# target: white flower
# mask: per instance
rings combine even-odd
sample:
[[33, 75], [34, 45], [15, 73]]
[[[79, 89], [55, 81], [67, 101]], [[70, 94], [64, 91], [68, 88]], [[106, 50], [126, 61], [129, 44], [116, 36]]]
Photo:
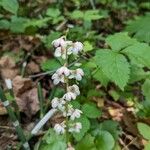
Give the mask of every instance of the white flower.
[[65, 47], [66, 46], [66, 42], [65, 41], [62, 37], [57, 39], [53, 41], [52, 40], [52, 45], [55, 47], [60, 47], [58, 46]]
[[59, 74], [55, 73], [52, 75], [53, 83], [56, 85], [60, 82], [64, 83], [65, 82], [65, 78], [63, 74]]
[[57, 47], [54, 54], [55, 57], [61, 57], [62, 53], [61, 47]]
[[70, 48], [68, 48], [67, 53], [69, 56], [72, 52], [75, 56], [76, 55], [81, 51], [82, 51], [83, 47], [83, 44], [80, 42], [75, 42], [75, 44], [74, 42]]
[[64, 117], [68, 116], [72, 116], [71, 115], [74, 110], [72, 105], [68, 104], [68, 109], [67, 113], [64, 109], [63, 115]]
[[75, 84], [73, 85], [68, 87], [68, 91], [72, 92], [72, 93], [76, 94], [76, 96], [80, 95], [79, 87]]
[[56, 71], [56, 72], [58, 75], [62, 75], [69, 76], [70, 72], [70, 71], [67, 67], [63, 66]]
[[57, 47], [54, 54], [55, 57], [62, 57], [62, 59], [66, 59], [66, 52], [65, 48], [61, 47]]
[[63, 98], [68, 101], [75, 100], [76, 98], [76, 94], [72, 92], [66, 92], [68, 93], [64, 94]]
[[75, 132], [79, 133], [82, 128], [82, 124], [79, 122], [75, 123], [70, 129], [69, 127], [69, 132]]
[[77, 68], [79, 69], [73, 70], [71, 71], [71, 75], [68, 77], [71, 79], [75, 78], [78, 82], [79, 81], [83, 78], [81, 77], [84, 76], [84, 73], [82, 69], [81, 68]]
[[8, 89], [12, 89], [12, 83], [11, 79], [5, 79], [5, 82]]
[[54, 129], [56, 133], [61, 134], [65, 133], [65, 126], [62, 122], [61, 124], [55, 124]]
[[71, 120], [75, 120], [76, 118], [80, 118], [82, 111], [78, 109], [76, 109], [71, 113], [70, 118]]
[[63, 100], [65, 99], [60, 98], [60, 99], [56, 97], [51, 101], [52, 108], [58, 108], [59, 110], [64, 111], [65, 108], [64, 104], [67, 103]]
[[53, 108], [57, 108], [59, 104], [59, 98], [55, 97], [56, 98], [52, 99], [51, 103], [52, 107]]

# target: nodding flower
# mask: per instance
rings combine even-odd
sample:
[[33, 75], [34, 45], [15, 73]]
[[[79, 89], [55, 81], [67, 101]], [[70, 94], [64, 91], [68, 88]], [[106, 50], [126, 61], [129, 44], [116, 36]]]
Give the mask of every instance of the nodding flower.
[[72, 104], [71, 106], [70, 102], [71, 100], [75, 100], [77, 96], [81, 95], [80, 94], [80, 91], [78, 86], [76, 84], [70, 85], [68, 84], [72, 82], [68, 81], [73, 79], [73, 82], [82, 80], [82, 78], [84, 75], [84, 73], [82, 69], [76, 67], [80, 67], [77, 65], [75, 65], [76, 69], [75, 70], [71, 70], [68, 68], [69, 64], [68, 59], [70, 54], [77, 55], [83, 50], [83, 44], [80, 42], [74, 42], [65, 40], [65, 38], [64, 37], [60, 37], [52, 42], [52, 44], [56, 49], [54, 53], [55, 58], [56, 57], [60, 57], [63, 59], [64, 65], [63, 65], [59, 68], [56, 71], [52, 76], [53, 83], [56, 85], [60, 83], [62, 83], [66, 86], [65, 89], [66, 90], [64, 94], [61, 98], [56, 97], [52, 99], [51, 104], [52, 108], [56, 109], [60, 112], [62, 113], [63, 117], [67, 117], [68, 119], [68, 121], [63, 121], [63, 122], [59, 124], [55, 124], [54, 129], [58, 134], [64, 134], [68, 129], [68, 132], [80, 132], [82, 125], [80, 122], [76, 122], [76, 119], [81, 117], [82, 111], [78, 109], [74, 109]]

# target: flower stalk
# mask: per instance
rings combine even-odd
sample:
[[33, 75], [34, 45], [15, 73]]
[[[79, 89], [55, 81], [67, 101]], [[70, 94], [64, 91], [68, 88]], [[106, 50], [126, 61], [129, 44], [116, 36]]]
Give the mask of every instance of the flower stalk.
[[56, 48], [54, 54], [55, 57], [61, 57], [64, 61], [64, 63], [62, 67], [58, 68], [54, 74], [52, 76], [53, 81], [54, 85], [61, 83], [64, 85], [65, 89], [65, 93], [63, 97], [61, 98], [59, 98], [55, 97], [51, 102], [52, 108], [54, 108], [61, 112], [64, 117], [65, 118], [63, 122], [54, 126], [54, 130], [59, 134], [66, 134], [66, 141], [68, 145], [69, 143], [69, 133], [78, 132], [80, 132], [81, 127], [82, 129], [82, 125], [81, 123], [76, 121], [77, 118], [80, 118], [80, 116], [82, 113], [82, 111], [78, 109], [73, 108], [73, 107], [70, 102], [73, 100], [75, 100], [78, 95], [80, 95], [79, 87], [76, 84], [70, 85], [69, 79], [76, 83], [81, 80], [84, 74], [83, 70], [80, 68], [76, 68], [75, 63], [73, 67], [77, 69], [72, 70], [70, 69], [69, 60], [69, 56], [73, 54], [74, 58], [78, 57], [78, 55], [83, 48], [83, 44], [81, 42], [77, 42], [67, 41], [66, 38], [62, 37], [58, 39], [57, 39], [52, 42], [53, 46]]

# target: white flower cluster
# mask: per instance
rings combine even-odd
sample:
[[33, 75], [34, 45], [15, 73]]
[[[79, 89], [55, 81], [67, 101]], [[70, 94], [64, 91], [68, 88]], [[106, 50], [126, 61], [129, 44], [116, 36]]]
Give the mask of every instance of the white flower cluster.
[[66, 120], [59, 124], [57, 124], [54, 126], [54, 130], [59, 134], [61, 134], [65, 133], [68, 128], [68, 132], [76, 132], [78, 133], [82, 127], [82, 124], [79, 122], [75, 122], [75, 119], [80, 117], [82, 113], [82, 111], [78, 109], [74, 109], [72, 105], [71, 106], [70, 101], [75, 100], [78, 95], [80, 95], [80, 91], [78, 86], [76, 84], [70, 85], [69, 84], [69, 80], [74, 79], [77, 81], [80, 81], [84, 75], [84, 73], [82, 69], [80, 68], [78, 68], [74, 70], [69, 69], [68, 66], [68, 59], [69, 55], [73, 54], [74, 55], [78, 55], [80, 51], [81, 52], [83, 48], [83, 44], [80, 42], [78, 42], [66, 41], [64, 37], [60, 37], [62, 38], [57, 39], [52, 42], [53, 46], [56, 48], [55, 51], [54, 56], [56, 57], [60, 57], [65, 60], [66, 60], [66, 63], [55, 72], [52, 76], [53, 83], [56, 85], [60, 83], [64, 83], [62, 84], [66, 85], [66, 92], [63, 96], [62, 98], [55, 97], [51, 102], [51, 106], [56, 109], [62, 112], [63, 116], [67, 118], [68, 119], [67, 123]]

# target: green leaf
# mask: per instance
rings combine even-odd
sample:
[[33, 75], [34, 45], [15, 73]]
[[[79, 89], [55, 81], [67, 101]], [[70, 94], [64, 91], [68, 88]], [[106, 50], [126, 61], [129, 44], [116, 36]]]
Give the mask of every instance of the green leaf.
[[46, 12], [46, 15], [51, 17], [54, 18], [58, 17], [61, 13], [59, 9], [55, 8], [48, 8]]
[[10, 25], [10, 22], [7, 20], [0, 20], [0, 29], [9, 29]]
[[82, 126], [82, 130], [81, 128], [80, 133], [73, 133], [73, 137], [77, 140], [75, 141], [80, 141], [86, 133], [90, 128], [90, 123], [87, 117], [83, 115], [78, 119], [76, 119], [76, 122], [81, 122]]
[[125, 53], [135, 64], [139, 64], [138, 63], [143, 65], [147, 67], [150, 67], [150, 58], [149, 60], [150, 56], [150, 46], [147, 45], [149, 44], [141, 43], [137, 43], [135, 44], [130, 46], [126, 48], [121, 52]]
[[109, 95], [116, 101], [119, 100], [120, 96], [120, 94], [115, 90], [112, 90], [108, 91]]
[[0, 0], [0, 5], [6, 10], [16, 15], [19, 7], [19, 4], [17, 0], [2, 0], [1, 2]]
[[150, 141], [144, 146], [144, 150], [150, 150]]
[[54, 70], [60, 67], [62, 65], [55, 59], [49, 59], [51, 60], [47, 60], [41, 63], [40, 65], [43, 71], [47, 71]]
[[88, 134], [77, 144], [76, 149], [77, 150], [97, 150], [95, 147], [94, 141], [94, 137], [93, 137], [89, 134]]
[[52, 41], [60, 37], [61, 35], [61, 33], [57, 32], [52, 32], [47, 36], [43, 36], [43, 38], [41, 40], [47, 48], [49, 48], [53, 45], [52, 44], [51, 45]]
[[111, 120], [107, 120], [103, 122], [100, 124], [100, 130], [104, 130], [110, 132], [108, 133], [112, 133], [110, 134], [115, 138], [113, 139], [118, 140], [119, 135], [121, 132], [121, 131], [119, 127], [119, 123], [115, 121]]
[[20, 17], [14, 16], [11, 17], [10, 29], [12, 32], [17, 33], [21, 33], [25, 32], [26, 24], [28, 20], [28, 19]]
[[97, 73], [94, 73], [93, 78], [98, 81], [104, 86], [107, 87], [109, 80], [109, 79], [104, 73], [102, 70], [103, 69], [99, 69], [95, 72]]
[[103, 18], [103, 15], [100, 15], [100, 14], [99, 10], [89, 10], [85, 11], [83, 19], [87, 21], [96, 20]]
[[104, 50], [100, 50], [96, 52], [95, 60], [96, 64], [100, 67], [106, 76], [123, 90], [127, 83], [129, 78], [130, 68], [129, 64], [126, 59], [122, 54], [119, 54], [113, 51], [108, 50], [104, 49], [106, 50], [102, 49]]
[[40, 146], [39, 145], [39, 150], [66, 150], [67, 144], [66, 146], [66, 142], [65, 135], [59, 135], [52, 129], [50, 129], [43, 138], [43, 139]]
[[149, 43], [150, 43], [150, 14], [145, 15], [147, 16], [141, 16], [135, 20], [134, 21], [130, 21], [127, 26], [126, 28], [126, 32], [127, 31], [131, 34], [136, 38], [141, 41], [143, 41]]
[[80, 19], [84, 17], [84, 13], [83, 12], [79, 10], [77, 10], [73, 11], [70, 15], [70, 17], [73, 19]]
[[97, 20], [103, 18], [104, 16], [100, 14], [99, 10], [91, 10], [83, 11], [85, 12], [78, 10], [76, 10], [69, 14], [69, 16], [73, 19], [82, 19], [86, 21]]
[[106, 39], [106, 43], [111, 46], [112, 50], [118, 51], [130, 45], [134, 45], [133, 44], [138, 42], [136, 40], [129, 37], [128, 34], [129, 33], [123, 32], [119, 33], [117, 33], [113, 35], [108, 36]]
[[130, 78], [129, 82], [132, 83], [139, 81], [143, 79], [145, 79], [150, 76], [150, 71], [146, 71], [148, 72], [144, 71], [144, 69], [143, 68], [136, 65], [133, 65], [132, 63], [131, 68]]
[[147, 98], [146, 99], [150, 101], [150, 79], [146, 79], [143, 85], [142, 86], [142, 91], [143, 95]]
[[97, 105], [95, 105], [91, 103], [92, 104], [85, 104], [82, 106], [82, 110], [83, 114], [90, 118], [95, 118], [100, 117], [101, 113], [101, 111], [95, 106]]
[[109, 132], [105, 131], [101, 131], [101, 133], [96, 137], [95, 144], [97, 149], [100, 150], [113, 150], [111, 149], [115, 146], [115, 142], [113, 137]]
[[85, 41], [84, 44], [84, 51], [87, 52], [93, 50], [93, 46], [92, 45], [89, 41]]
[[143, 123], [139, 123], [141, 122], [137, 123], [137, 127], [140, 133], [145, 139], [150, 140], [150, 126], [146, 125], [148, 124]]

